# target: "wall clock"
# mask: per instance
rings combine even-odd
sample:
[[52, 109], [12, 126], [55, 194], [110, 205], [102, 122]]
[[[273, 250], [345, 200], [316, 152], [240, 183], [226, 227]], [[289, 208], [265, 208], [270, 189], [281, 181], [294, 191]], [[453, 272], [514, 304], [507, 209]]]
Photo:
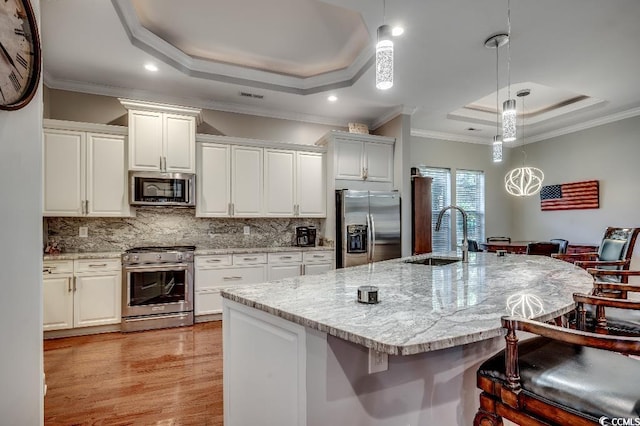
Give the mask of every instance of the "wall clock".
[[41, 52], [36, 19], [29, 0], [0, 0], [0, 110], [14, 110], [19, 109], [27, 105], [33, 97], [38, 87], [41, 64]]

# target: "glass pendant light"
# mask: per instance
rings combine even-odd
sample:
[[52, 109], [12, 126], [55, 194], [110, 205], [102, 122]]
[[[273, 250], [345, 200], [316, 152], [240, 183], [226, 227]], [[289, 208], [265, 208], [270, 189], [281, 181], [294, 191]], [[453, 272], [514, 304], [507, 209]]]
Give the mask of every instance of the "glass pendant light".
[[385, 17], [385, 1], [383, 0], [383, 24], [377, 30], [376, 59], [376, 88], [380, 90], [387, 90], [393, 86], [393, 51], [392, 28], [388, 25], [384, 25]]
[[496, 134], [493, 138], [492, 151], [492, 160], [495, 164], [503, 161], [503, 144], [502, 137], [499, 133], [499, 48], [508, 42], [508, 34], [496, 34], [485, 41], [485, 47], [490, 48], [496, 48]]
[[504, 142], [511, 142], [516, 140], [516, 103], [515, 99], [511, 99], [510, 84], [510, 56], [511, 34], [510, 9], [510, 1], [508, 1], [508, 24], [507, 43], [508, 59], [507, 63], [508, 73], [508, 99], [504, 101], [503, 106], [502, 119], [503, 129], [502, 133]]
[[517, 96], [522, 98], [522, 145], [523, 163], [522, 167], [515, 168], [505, 175], [505, 188], [509, 194], [516, 196], [529, 196], [534, 195], [540, 191], [544, 178], [544, 173], [540, 169], [533, 167], [525, 166], [526, 154], [524, 147], [524, 117], [525, 113], [524, 106], [524, 98], [530, 94], [530, 89], [524, 89], [517, 92]]

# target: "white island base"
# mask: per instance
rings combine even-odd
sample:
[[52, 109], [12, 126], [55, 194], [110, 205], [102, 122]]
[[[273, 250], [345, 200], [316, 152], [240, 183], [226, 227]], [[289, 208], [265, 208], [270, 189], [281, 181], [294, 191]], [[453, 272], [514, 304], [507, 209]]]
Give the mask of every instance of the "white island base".
[[224, 299], [223, 328], [224, 362], [224, 417], [226, 426], [268, 425], [279, 426], [299, 425], [316, 426], [336, 425], [363, 426], [471, 425], [479, 404], [476, 383], [476, 372], [481, 362], [504, 347], [504, 339], [499, 337], [459, 346], [407, 356], [388, 355], [388, 370], [368, 375], [369, 350], [364, 347], [229, 300]]

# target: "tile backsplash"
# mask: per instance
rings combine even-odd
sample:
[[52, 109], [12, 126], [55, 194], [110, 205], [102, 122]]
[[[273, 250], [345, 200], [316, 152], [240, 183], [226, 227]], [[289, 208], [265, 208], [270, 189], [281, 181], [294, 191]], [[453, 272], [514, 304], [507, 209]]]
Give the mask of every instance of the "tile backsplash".
[[[62, 247], [63, 252], [87, 251], [91, 252], [114, 251], [122, 251], [132, 247], [147, 246], [194, 245], [199, 248], [231, 248], [282, 247], [295, 245], [295, 227], [300, 226], [317, 226], [319, 234], [325, 219], [276, 218], [235, 219], [229, 218], [195, 218], [194, 209], [164, 208], [137, 208], [136, 217], [124, 218], [58, 217], [44, 217], [45, 239], [58, 241]], [[88, 227], [88, 237], [84, 238], [79, 237], [79, 227]], [[244, 226], [250, 226], [249, 236], [244, 234]]]

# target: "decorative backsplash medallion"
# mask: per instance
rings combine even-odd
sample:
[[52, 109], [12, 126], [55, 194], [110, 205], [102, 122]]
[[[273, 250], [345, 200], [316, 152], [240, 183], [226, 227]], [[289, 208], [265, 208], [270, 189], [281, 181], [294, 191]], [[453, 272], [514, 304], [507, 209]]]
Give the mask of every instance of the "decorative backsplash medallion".
[[[132, 247], [152, 246], [193, 245], [200, 249], [278, 247], [295, 246], [295, 227], [300, 226], [316, 226], [320, 232], [324, 219], [279, 218], [257, 218], [253, 219], [225, 218], [195, 218], [193, 209], [164, 208], [137, 208], [136, 217], [126, 218], [56, 217], [45, 217], [45, 240], [54, 240], [60, 244], [63, 252], [97, 252], [122, 251]], [[88, 227], [88, 237], [82, 238], [78, 236], [80, 227]], [[244, 226], [249, 226], [249, 235], [244, 234]]]

